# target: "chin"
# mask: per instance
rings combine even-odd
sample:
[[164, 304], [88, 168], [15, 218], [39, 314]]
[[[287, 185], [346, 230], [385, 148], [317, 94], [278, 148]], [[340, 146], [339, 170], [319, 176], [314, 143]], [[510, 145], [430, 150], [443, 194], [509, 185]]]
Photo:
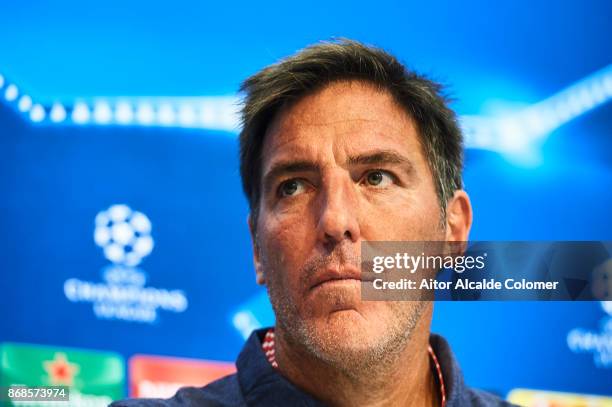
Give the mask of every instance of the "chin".
[[321, 346], [329, 349], [363, 351], [368, 349], [380, 341], [380, 336], [386, 332], [385, 327], [378, 321], [368, 320], [359, 312], [355, 309], [342, 309], [340, 310], [335, 310], [326, 315], [319, 318], [311, 324], [312, 332], [317, 339]]
[[350, 376], [370, 369], [386, 357], [385, 352], [386, 332], [384, 328], [373, 326], [354, 310], [344, 310], [334, 312], [327, 318], [306, 324], [308, 334], [302, 338], [306, 342], [302, 342], [313, 356], [325, 363], [341, 371]]

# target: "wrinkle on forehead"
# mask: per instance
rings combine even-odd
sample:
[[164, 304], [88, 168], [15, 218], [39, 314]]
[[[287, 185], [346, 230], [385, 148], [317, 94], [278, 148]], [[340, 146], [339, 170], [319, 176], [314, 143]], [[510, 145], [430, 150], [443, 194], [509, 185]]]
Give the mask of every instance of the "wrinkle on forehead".
[[330, 84], [319, 90], [281, 108], [268, 129], [268, 133], [273, 133], [275, 129], [298, 126], [322, 126], [354, 121], [380, 121], [381, 114], [388, 116], [393, 113], [393, 121], [385, 124], [395, 127], [391, 123], [412, 122], [411, 117], [387, 90], [381, 89], [372, 84], [361, 81], [344, 81]]
[[359, 82], [340, 82], [332, 84], [285, 107], [278, 113], [268, 129], [264, 145], [263, 156], [269, 158], [263, 167], [271, 165], [271, 158], [281, 156], [310, 156], [314, 153], [318, 155], [329, 151], [334, 155], [343, 155], [351, 150], [356, 153], [361, 149], [370, 149], [374, 147], [403, 150], [404, 154], [409, 154], [420, 147], [414, 122], [408, 114], [395, 100], [390, 93], [370, 84]]

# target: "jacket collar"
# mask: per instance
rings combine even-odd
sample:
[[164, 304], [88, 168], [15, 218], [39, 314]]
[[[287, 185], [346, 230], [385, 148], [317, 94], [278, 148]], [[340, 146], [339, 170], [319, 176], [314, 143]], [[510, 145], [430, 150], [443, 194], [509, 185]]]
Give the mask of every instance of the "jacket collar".
[[[303, 406], [325, 406], [321, 402], [296, 387], [273, 368], [265, 357], [262, 348], [262, 340], [268, 328], [253, 331], [244, 346], [236, 362], [238, 379], [244, 399], [247, 405], [290, 405], [297, 404]], [[469, 392], [464, 382], [460, 368], [446, 340], [439, 335], [434, 334], [430, 336], [430, 343], [439, 361], [446, 389], [447, 407], [461, 406], [470, 404]]]

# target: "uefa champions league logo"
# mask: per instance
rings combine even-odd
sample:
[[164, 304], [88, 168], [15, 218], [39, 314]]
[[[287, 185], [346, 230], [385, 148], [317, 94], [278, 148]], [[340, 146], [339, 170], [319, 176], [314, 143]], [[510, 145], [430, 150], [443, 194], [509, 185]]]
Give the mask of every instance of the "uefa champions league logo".
[[151, 235], [152, 225], [148, 217], [141, 212], [133, 210], [125, 204], [115, 204], [97, 214], [95, 218], [95, 226], [93, 236], [95, 244], [103, 249], [104, 256], [112, 263], [102, 268], [103, 282], [88, 281], [72, 278], [65, 281], [64, 292], [67, 299], [72, 302], [92, 302], [94, 314], [100, 319], [107, 319], [146, 323], [155, 323], [158, 318], [158, 311], [163, 310], [179, 313], [184, 312], [188, 306], [188, 301], [184, 291], [146, 286], [147, 274], [136, 266], [153, 251], [154, 241]]
[[134, 211], [126, 205], [120, 204], [110, 206], [107, 210], [98, 213], [95, 220], [94, 242], [104, 250], [104, 254], [107, 259], [115, 264], [129, 266], [137, 266], [143, 258], [150, 254], [154, 246], [154, 242], [151, 236], [151, 223], [147, 216], [140, 212]]

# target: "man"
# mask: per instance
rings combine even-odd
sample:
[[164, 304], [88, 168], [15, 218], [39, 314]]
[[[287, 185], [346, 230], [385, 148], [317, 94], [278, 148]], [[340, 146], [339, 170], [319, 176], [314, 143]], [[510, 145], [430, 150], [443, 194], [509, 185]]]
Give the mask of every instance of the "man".
[[440, 86], [412, 72], [384, 51], [347, 40], [313, 45], [247, 79], [242, 86], [245, 98], [240, 146], [241, 176], [251, 210], [248, 223], [252, 239], [257, 283], [266, 285], [276, 317], [276, 327], [253, 332], [237, 360], [238, 372], [202, 388], [183, 388], [170, 400], [134, 400], [114, 404], [118, 406], [150, 405], [303, 406], [483, 406], [507, 404], [494, 396], [467, 388], [446, 340], [429, 332], [433, 309], [430, 301], [362, 301], [360, 291], [360, 244], [365, 241], [467, 241], [473, 214], [468, 196], [462, 189], [462, 137], [456, 119], [440, 92]]

